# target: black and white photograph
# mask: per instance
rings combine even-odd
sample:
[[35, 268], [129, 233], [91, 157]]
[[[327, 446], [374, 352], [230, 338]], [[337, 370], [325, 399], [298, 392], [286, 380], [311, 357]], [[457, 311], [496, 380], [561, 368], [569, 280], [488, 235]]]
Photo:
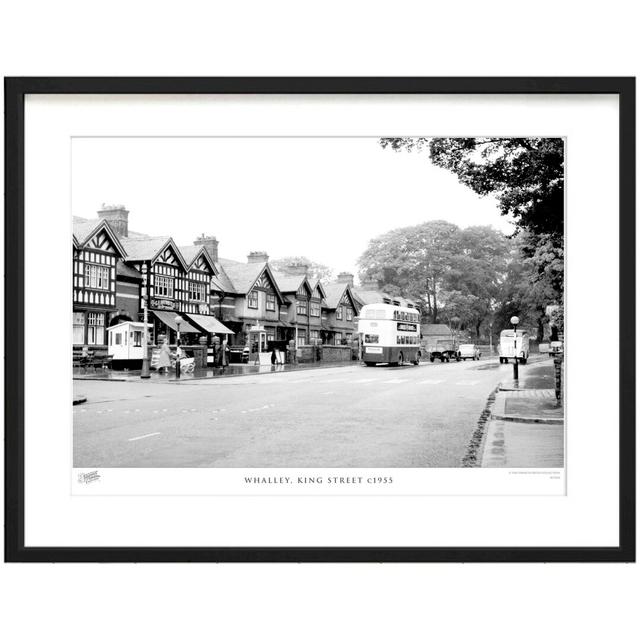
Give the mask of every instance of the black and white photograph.
[[[245, 468], [246, 482], [271, 482], [264, 469], [366, 469], [377, 483], [392, 481], [382, 470], [409, 468], [524, 468], [565, 469], [564, 194], [566, 140], [560, 137], [389, 137], [357, 137], [118, 137], [74, 137], [71, 141], [71, 218], [73, 307], [68, 312], [73, 345], [73, 465], [84, 485], [99, 479], [99, 469], [117, 468]], [[278, 482], [299, 482], [301, 477], [274, 474]]]

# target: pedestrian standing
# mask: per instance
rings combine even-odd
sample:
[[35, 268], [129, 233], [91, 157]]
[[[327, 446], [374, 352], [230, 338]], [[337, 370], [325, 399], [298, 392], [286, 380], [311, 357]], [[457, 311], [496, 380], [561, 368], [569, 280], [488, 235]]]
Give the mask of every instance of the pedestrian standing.
[[169, 368], [171, 365], [171, 354], [166, 338], [162, 343], [159, 354], [158, 361], [157, 369], [159, 373], [167, 373]]
[[229, 356], [230, 350], [228, 344], [228, 340], [225, 338], [222, 343], [221, 350], [221, 363], [223, 370], [229, 363]]

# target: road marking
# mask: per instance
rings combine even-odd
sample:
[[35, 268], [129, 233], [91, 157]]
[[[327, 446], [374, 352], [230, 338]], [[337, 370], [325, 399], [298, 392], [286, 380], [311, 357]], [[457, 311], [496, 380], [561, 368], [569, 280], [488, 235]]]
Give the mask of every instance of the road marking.
[[154, 433], [147, 434], [140, 436], [129, 438], [128, 441], [135, 441], [154, 436], [160, 435], [162, 433], [158, 432], [154, 432]]
[[424, 380], [417, 383], [420, 384], [426, 384], [435, 385], [441, 383], [445, 381], [441, 379], [436, 380], [426, 379], [428, 380]]
[[335, 392], [331, 391], [327, 391], [325, 392], [321, 392], [321, 395], [335, 395]]
[[393, 379], [382, 381], [383, 383], [390, 384], [399, 384], [403, 382], [404, 380], [400, 378], [396, 378], [394, 379]]
[[473, 381], [462, 381], [455, 383], [458, 386], [471, 386], [476, 385], [480, 382], [477, 380]]

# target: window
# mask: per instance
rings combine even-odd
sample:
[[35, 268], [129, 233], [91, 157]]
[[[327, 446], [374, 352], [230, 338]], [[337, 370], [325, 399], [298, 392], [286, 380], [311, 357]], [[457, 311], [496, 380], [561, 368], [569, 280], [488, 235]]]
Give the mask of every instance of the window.
[[334, 336], [334, 344], [337, 345], [341, 345], [342, 343], [342, 333], [340, 332], [336, 332]]
[[306, 330], [302, 330], [300, 329], [298, 330], [297, 341], [297, 346], [302, 346], [306, 344]]
[[346, 320], [348, 321], [352, 321], [353, 319], [353, 311], [351, 307], [347, 307], [349, 308], [346, 308]]
[[102, 313], [89, 312], [88, 315], [87, 340], [87, 344], [96, 345], [104, 344], [104, 314]]
[[275, 329], [270, 327], [266, 329], [266, 338], [267, 342], [274, 341], [275, 341]]
[[174, 279], [170, 277], [162, 276], [156, 276], [155, 281], [155, 295], [161, 297], [174, 298]]
[[108, 267], [92, 264], [85, 264], [85, 287], [94, 289], [107, 290], [110, 288], [109, 275], [110, 269]]
[[136, 347], [141, 347], [142, 345], [142, 331], [134, 331], [133, 334], [133, 346]]
[[273, 294], [267, 294], [266, 297], [266, 307], [267, 311], [275, 311], [276, 309], [276, 296]]
[[202, 302], [206, 301], [206, 291], [204, 283], [189, 281], [189, 296], [190, 300]]
[[342, 306], [338, 306], [336, 310], [336, 319], [338, 320], [342, 320], [343, 318], [343, 308]]
[[310, 340], [313, 341], [318, 340], [320, 339], [319, 332], [318, 330], [310, 330]]
[[116, 345], [121, 345], [122, 343], [122, 333], [116, 333], [115, 337], [115, 341]]
[[299, 301], [298, 299], [297, 304], [297, 314], [300, 315], [307, 315], [307, 302], [305, 301]]
[[364, 337], [364, 342], [366, 343], [373, 344], [377, 344], [379, 341], [379, 335], [375, 334], [365, 334]]
[[310, 305], [310, 316], [315, 317], [319, 317], [321, 309], [320, 308], [320, 304], [316, 302], [311, 302]]
[[352, 333], [346, 333], [346, 339], [348, 343], [352, 342]]
[[258, 309], [258, 292], [254, 290], [252, 290], [248, 295], [248, 307], [254, 309]]
[[83, 312], [73, 312], [73, 344], [84, 344], [85, 315]]

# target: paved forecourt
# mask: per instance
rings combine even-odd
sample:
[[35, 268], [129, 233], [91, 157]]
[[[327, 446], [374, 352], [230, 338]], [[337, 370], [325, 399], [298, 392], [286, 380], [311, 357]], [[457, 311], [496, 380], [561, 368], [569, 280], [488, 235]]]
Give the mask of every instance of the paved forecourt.
[[498, 366], [496, 361], [368, 367], [361, 366], [308, 370], [249, 376], [152, 384], [139, 382], [75, 381], [74, 392], [87, 396], [87, 403], [74, 407], [74, 467], [458, 467], [489, 396], [500, 381], [511, 375], [509, 366]]

